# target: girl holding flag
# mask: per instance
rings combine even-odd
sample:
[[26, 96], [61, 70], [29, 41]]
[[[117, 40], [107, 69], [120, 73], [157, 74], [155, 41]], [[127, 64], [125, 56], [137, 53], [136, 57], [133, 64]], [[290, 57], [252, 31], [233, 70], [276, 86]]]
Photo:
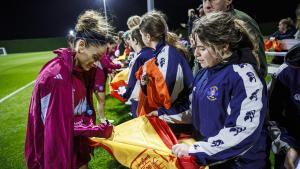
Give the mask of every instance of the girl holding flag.
[[109, 137], [112, 131], [112, 126], [107, 124], [95, 125], [95, 112], [93, 107], [92, 92], [88, 86], [93, 83], [94, 76], [84, 72], [88, 71], [95, 67], [95, 63], [106, 50], [106, 35], [110, 28], [106, 23], [102, 15], [96, 11], [88, 10], [79, 16], [76, 27], [77, 34], [74, 43], [74, 50], [68, 49], [59, 49], [53, 52], [58, 55], [44, 66], [40, 72], [34, 86], [33, 92], [29, 109], [27, 129], [25, 145], [25, 157], [28, 169], [45, 169], [62, 168], [66, 169], [87, 168], [87, 164], [90, 159], [90, 154], [92, 150], [88, 145], [87, 138], [92, 136], [103, 137]]

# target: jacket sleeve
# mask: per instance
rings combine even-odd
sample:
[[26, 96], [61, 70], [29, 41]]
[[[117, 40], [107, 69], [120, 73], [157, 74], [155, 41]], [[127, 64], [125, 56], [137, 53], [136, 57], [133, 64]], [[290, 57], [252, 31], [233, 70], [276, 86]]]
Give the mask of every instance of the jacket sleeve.
[[257, 140], [259, 138], [262, 128], [266, 111], [266, 91], [265, 87], [254, 72], [254, 69], [250, 66], [242, 68], [238, 66], [233, 66], [234, 70], [232, 73], [235, 78], [228, 81], [233, 82], [229, 88], [225, 89], [225, 94], [227, 91], [230, 98], [231, 98], [227, 106], [220, 105], [219, 109], [223, 109], [227, 114], [224, 124], [224, 127], [220, 129], [218, 133], [214, 136], [206, 138], [201, 141], [196, 142], [190, 147], [189, 152], [190, 154], [195, 156], [203, 164], [209, 164], [230, 159], [243, 153], [249, 150]]
[[174, 115], [179, 114], [188, 110], [190, 105], [189, 96], [190, 95], [192, 91], [192, 87], [193, 77], [192, 71], [187, 63], [186, 62], [180, 65], [183, 71], [176, 72], [182, 75], [178, 76], [183, 78], [176, 80], [176, 83], [180, 83], [179, 80], [183, 81], [183, 88], [178, 95], [176, 99], [172, 104], [170, 109], [167, 109], [163, 107], [160, 107], [158, 110], [158, 115], [164, 115], [162, 114], [170, 115]]
[[102, 123], [98, 125], [94, 125], [92, 121], [90, 121], [90, 124], [82, 124], [84, 123], [76, 124], [74, 126], [74, 136], [94, 137], [108, 138], [110, 137], [112, 133], [113, 127], [109, 122], [105, 123]]
[[40, 98], [41, 116], [36, 118], [41, 118], [43, 122], [44, 126], [44, 164], [44, 168], [71, 168], [72, 162], [73, 123], [72, 90], [71, 82], [70, 78], [66, 73], [60, 72], [60, 74], [56, 75], [57, 78], [51, 77], [53, 76], [48, 77], [45, 83], [40, 85]]
[[126, 99], [127, 100], [129, 99], [132, 93], [133, 92], [137, 82], [136, 73], [139, 69], [144, 63], [146, 61], [140, 60], [142, 59], [137, 58], [133, 66], [132, 67], [131, 71], [129, 76], [128, 85], [126, 89], [126, 93], [124, 93], [122, 97]]
[[103, 56], [102, 60], [101, 58], [101, 63], [104, 68], [108, 69], [109, 73], [112, 73], [109, 71], [112, 71], [112, 69], [117, 69], [121, 68], [121, 65], [117, 64], [114, 64], [108, 57], [110, 56]]
[[103, 70], [99, 68], [96, 68], [95, 78], [95, 82], [93, 88], [94, 91], [99, 92], [105, 92], [105, 75]]
[[284, 79], [284, 70], [287, 66], [288, 65], [284, 64], [279, 68], [279, 71], [272, 76], [272, 81], [270, 82], [269, 91], [269, 116], [270, 120], [268, 123], [269, 125], [268, 130], [272, 140], [272, 150], [276, 153], [283, 151], [287, 148], [292, 147], [296, 148], [297, 146], [296, 142], [294, 138], [290, 136], [285, 128], [286, 122], [287, 120], [284, 114], [285, 114], [287, 103], [289, 99], [289, 92], [290, 92], [287, 86], [283, 83]]

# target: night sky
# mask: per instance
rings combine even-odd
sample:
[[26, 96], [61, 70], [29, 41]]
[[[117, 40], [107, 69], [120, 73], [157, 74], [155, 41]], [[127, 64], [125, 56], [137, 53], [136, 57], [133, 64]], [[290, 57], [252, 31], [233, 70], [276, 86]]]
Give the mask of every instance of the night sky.
[[[87, 9], [103, 10], [103, 0], [26, 0], [22, 1], [18, 0], [11, 0], [1, 4], [0, 7], [0, 17], [1, 21], [0, 32], [0, 40], [15, 39], [52, 37], [65, 36], [70, 29], [74, 28], [77, 17], [81, 12]], [[295, 18], [294, 12], [299, 0], [288, 0], [284, 1], [266, 0], [234, 0], [234, 5], [236, 9], [239, 9], [247, 13], [255, 19], [258, 23], [273, 22], [278, 22], [280, 19], [288, 17]], [[112, 23], [116, 27], [116, 31], [121, 30], [126, 30], [127, 27], [126, 22], [128, 17], [135, 14], [140, 15], [145, 13], [147, 9], [147, 0], [106, 0], [108, 15]], [[162, 11], [168, 15], [168, 23], [171, 30], [178, 28], [180, 23], [185, 23], [187, 19], [187, 10], [190, 8], [196, 8], [200, 4], [201, 0], [155, 0], [155, 8]], [[266, 5], [260, 4], [264, 1]]]

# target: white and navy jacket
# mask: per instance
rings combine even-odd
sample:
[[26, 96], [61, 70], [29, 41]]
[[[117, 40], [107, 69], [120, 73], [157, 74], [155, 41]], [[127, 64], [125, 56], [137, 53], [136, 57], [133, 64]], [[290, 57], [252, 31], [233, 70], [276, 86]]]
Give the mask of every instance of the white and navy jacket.
[[238, 156], [241, 156], [255, 145], [261, 134], [267, 108], [267, 96], [265, 83], [259, 78], [253, 65], [238, 59], [239, 56], [250, 51], [246, 49], [233, 54], [226, 62], [214, 67], [200, 70], [194, 80], [192, 96], [192, 119], [194, 127], [200, 134], [202, 139], [194, 143], [189, 150], [190, 154], [195, 156], [200, 164], [211, 164], [228, 160]]
[[[184, 115], [189, 108], [190, 104], [189, 99], [189, 95], [191, 92], [193, 79], [193, 75], [190, 67], [187, 60], [175, 47], [165, 44], [165, 42], [161, 40], [157, 45], [155, 50], [153, 54], [154, 58], [151, 59], [146, 62], [143, 67], [143, 74], [147, 75], [149, 78], [159, 80], [154, 83], [157, 84], [159, 83], [166, 87], [167, 91], [163, 91], [155, 86], [150, 87], [155, 95], [160, 97], [150, 99], [148, 98], [147, 102], [150, 103], [156, 102], [151, 105], [158, 105], [154, 108], [158, 111], [158, 116], [168, 122], [173, 123], [185, 123], [184, 119]], [[159, 99], [169, 95], [168, 104], [171, 106], [169, 107], [164, 106], [164, 103], [157, 103]], [[143, 93], [147, 96], [147, 85], [149, 88], [149, 84], [145, 84], [141, 83], [141, 88]], [[156, 79], [159, 75], [147, 71], [154, 69], [161, 73], [162, 78]], [[155, 60], [155, 63], [152, 62]]]
[[138, 100], [139, 90], [140, 87], [135, 75], [138, 70], [145, 62], [153, 57], [153, 49], [147, 47], [143, 47], [140, 52], [136, 54], [136, 56], [130, 61], [129, 66], [128, 81], [128, 85], [126, 89], [126, 93], [123, 94], [122, 97], [129, 101], [133, 100], [136, 101]]
[[160, 118], [172, 123], [186, 123], [185, 119], [185, 113], [189, 108], [190, 104], [188, 95], [191, 91], [193, 79], [193, 75], [190, 67], [186, 58], [175, 48], [173, 46], [165, 45], [164, 42], [160, 41], [156, 48], [154, 55], [157, 59], [158, 64], [160, 69], [164, 76], [164, 79], [168, 88], [169, 93], [171, 97], [171, 107], [169, 110], [161, 106], [158, 110], [158, 114]]

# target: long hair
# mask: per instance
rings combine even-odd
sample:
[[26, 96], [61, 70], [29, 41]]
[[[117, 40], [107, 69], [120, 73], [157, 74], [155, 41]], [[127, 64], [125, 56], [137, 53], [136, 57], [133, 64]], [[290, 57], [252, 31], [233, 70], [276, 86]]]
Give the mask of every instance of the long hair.
[[142, 16], [142, 20], [139, 26], [141, 32], [148, 33], [150, 36], [152, 40], [157, 41], [164, 40], [166, 44], [167, 44], [174, 47], [180, 52], [187, 58], [188, 58], [188, 51], [180, 44], [178, 36], [176, 34], [169, 32], [168, 26], [166, 22], [166, 17], [162, 12], [158, 11], [152, 11]]
[[194, 25], [193, 30], [193, 35], [198, 37], [204, 45], [210, 47], [217, 53], [221, 60], [224, 60], [222, 50], [224, 47], [224, 45], [228, 45], [230, 51], [232, 52], [236, 50], [241, 47], [249, 47], [252, 51], [257, 63], [257, 68], [259, 68], [260, 64], [258, 56], [258, 44], [256, 40], [257, 39], [256, 35], [247, 27], [245, 22], [236, 18], [227, 12], [215, 12], [206, 15], [197, 20]]

